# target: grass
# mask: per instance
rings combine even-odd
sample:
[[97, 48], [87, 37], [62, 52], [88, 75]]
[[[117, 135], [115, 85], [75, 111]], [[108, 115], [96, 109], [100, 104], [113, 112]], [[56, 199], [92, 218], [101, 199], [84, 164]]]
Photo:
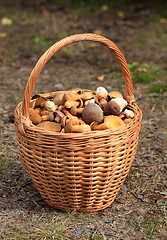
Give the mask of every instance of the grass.
[[148, 84], [156, 80], [156, 74], [153, 72], [137, 72], [136, 74], [135, 72], [134, 81], [137, 83], [144, 84]]
[[43, 232], [39, 232], [38, 234], [46, 237], [46, 239], [52, 240], [56, 239], [57, 240], [61, 240], [65, 239], [65, 236], [63, 232], [66, 230], [64, 229], [62, 229], [58, 226], [56, 226], [54, 227], [48, 231], [46, 232], [48, 233]]
[[148, 239], [152, 239], [154, 233], [158, 224], [158, 222], [150, 222], [149, 224], [146, 232], [148, 237], [150, 238]]
[[154, 85], [150, 87], [148, 91], [150, 92], [148, 93], [153, 93], [162, 94], [166, 92], [167, 92], [167, 85]]

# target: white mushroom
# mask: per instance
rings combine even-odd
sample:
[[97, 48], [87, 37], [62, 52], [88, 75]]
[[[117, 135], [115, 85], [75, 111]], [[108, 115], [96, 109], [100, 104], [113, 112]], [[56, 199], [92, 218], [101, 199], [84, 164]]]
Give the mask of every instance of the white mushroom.
[[133, 118], [134, 116], [134, 112], [133, 111], [129, 109], [126, 109], [122, 112], [126, 115], [124, 116], [128, 118]]
[[57, 107], [53, 101], [48, 100], [44, 102], [44, 106], [46, 110], [47, 109], [49, 111], [50, 111], [54, 112], [57, 108]]

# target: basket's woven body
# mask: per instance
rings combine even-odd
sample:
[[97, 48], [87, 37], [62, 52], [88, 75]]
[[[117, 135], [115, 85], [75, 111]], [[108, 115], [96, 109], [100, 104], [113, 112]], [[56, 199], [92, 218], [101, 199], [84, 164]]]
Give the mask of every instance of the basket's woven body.
[[[27, 110], [29, 106], [32, 91], [35, 84], [30, 75], [29, 82], [25, 90], [24, 99], [15, 109], [15, 125], [21, 159], [33, 182], [44, 200], [51, 206], [58, 209], [63, 210], [90, 211], [95, 211], [103, 209], [110, 205], [114, 200], [120, 188], [128, 173], [136, 152], [141, 119], [142, 115], [140, 110], [134, 102], [133, 94], [127, 94], [128, 107], [134, 110], [135, 117], [128, 123], [114, 131], [110, 130], [95, 131], [84, 133], [58, 133], [42, 129], [34, 126], [30, 121], [28, 117]], [[35, 82], [40, 71], [37, 74], [35, 69], [33, 74], [36, 73], [35, 78]], [[51, 96], [55, 93], [48, 93], [43, 96]], [[41, 66], [41, 70], [47, 61], [45, 55], [45, 63]], [[39, 67], [39, 62], [36, 67]], [[90, 36], [94, 36], [92, 33]], [[126, 88], [126, 93], [128, 92]]]

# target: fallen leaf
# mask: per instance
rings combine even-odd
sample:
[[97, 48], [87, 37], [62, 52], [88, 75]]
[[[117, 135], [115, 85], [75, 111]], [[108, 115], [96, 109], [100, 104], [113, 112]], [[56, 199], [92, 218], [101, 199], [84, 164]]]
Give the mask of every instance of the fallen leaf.
[[5, 17], [1, 19], [1, 24], [4, 25], [8, 25], [8, 26], [13, 24], [13, 21], [9, 18]]
[[123, 18], [125, 17], [125, 15], [123, 11], [118, 11], [117, 13], [118, 17]]
[[0, 115], [2, 115], [8, 112], [4, 110], [0, 110]]
[[92, 32], [99, 35], [103, 34], [102, 33], [102, 31], [98, 29], [97, 29]]
[[160, 23], [167, 23], [167, 19], [165, 18], [161, 18], [160, 21]]
[[81, 24], [79, 23], [74, 23], [73, 22], [72, 27], [77, 29], [80, 28], [81, 28]]
[[99, 81], [103, 81], [105, 77], [104, 75], [101, 75], [97, 77], [98, 82]]
[[90, 48], [94, 48], [97, 47], [97, 44], [95, 43], [91, 43], [87, 46]]
[[144, 68], [137, 68], [137, 71], [140, 72], [148, 72], [148, 69]]
[[102, 11], [108, 11], [109, 8], [108, 5], [102, 5], [101, 8]]
[[43, 16], [46, 17], [50, 16], [50, 12], [47, 10], [43, 10]]
[[0, 34], [0, 38], [4, 38], [7, 37], [7, 33], [3, 32], [1, 33]]

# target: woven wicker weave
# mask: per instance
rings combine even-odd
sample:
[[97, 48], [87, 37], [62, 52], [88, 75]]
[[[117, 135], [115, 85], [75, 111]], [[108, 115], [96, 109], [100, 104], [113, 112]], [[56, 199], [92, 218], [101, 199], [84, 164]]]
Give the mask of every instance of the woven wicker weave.
[[[129, 171], [136, 152], [142, 115], [141, 111], [136, 104], [133, 92], [133, 86], [131, 76], [125, 58], [118, 48], [113, 42], [106, 38], [95, 34], [76, 34], [63, 39], [56, 43], [46, 51], [38, 61], [29, 78], [24, 94], [23, 102], [19, 103], [15, 110], [15, 126], [17, 137], [20, 156], [29, 175], [42, 197], [50, 206], [62, 210], [88, 211], [87, 212], [102, 210], [111, 204], [115, 198]], [[115, 130], [110, 130], [94, 131], [83, 133], [59, 133], [42, 129], [37, 127], [32, 124], [28, 116], [28, 110], [34, 87], [40, 73], [44, 66], [53, 55], [63, 47], [79, 41], [93, 41], [101, 43], [114, 53], [121, 67], [125, 82], [126, 98], [129, 108], [133, 109], [135, 116], [129, 123]], [[49, 97], [56, 93], [47, 93], [43, 96]]]

